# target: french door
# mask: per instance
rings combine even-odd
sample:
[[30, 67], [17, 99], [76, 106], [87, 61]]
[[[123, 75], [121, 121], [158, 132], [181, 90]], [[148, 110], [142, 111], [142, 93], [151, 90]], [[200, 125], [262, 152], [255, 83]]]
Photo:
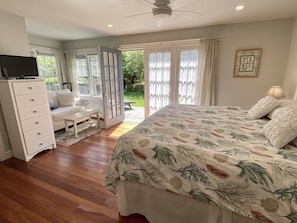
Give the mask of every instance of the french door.
[[102, 88], [103, 96], [104, 118], [106, 128], [109, 128], [123, 121], [124, 120], [123, 93], [123, 84], [122, 65], [121, 52], [117, 50], [113, 49], [106, 48], [100, 47], [101, 72]]
[[145, 50], [145, 103], [145, 118], [167, 105], [172, 103], [189, 104], [195, 104], [196, 102], [198, 75], [198, 59], [199, 55], [198, 46], [187, 46], [156, 48], [151, 48]]

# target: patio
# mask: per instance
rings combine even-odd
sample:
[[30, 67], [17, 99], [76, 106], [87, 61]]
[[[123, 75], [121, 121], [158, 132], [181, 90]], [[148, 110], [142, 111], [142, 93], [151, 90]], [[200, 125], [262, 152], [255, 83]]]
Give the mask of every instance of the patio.
[[125, 109], [125, 121], [130, 122], [139, 123], [143, 121], [144, 119], [144, 109], [145, 108], [141, 107], [132, 106], [132, 109]]

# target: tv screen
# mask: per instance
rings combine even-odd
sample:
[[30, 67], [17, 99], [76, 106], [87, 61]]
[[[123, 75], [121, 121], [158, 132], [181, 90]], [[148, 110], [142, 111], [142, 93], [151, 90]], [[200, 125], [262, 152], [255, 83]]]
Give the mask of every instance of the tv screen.
[[39, 76], [38, 73], [36, 58], [32, 57], [19, 56], [5, 55], [0, 55], [0, 66], [2, 74], [2, 77], [9, 78], [19, 78], [34, 77]]

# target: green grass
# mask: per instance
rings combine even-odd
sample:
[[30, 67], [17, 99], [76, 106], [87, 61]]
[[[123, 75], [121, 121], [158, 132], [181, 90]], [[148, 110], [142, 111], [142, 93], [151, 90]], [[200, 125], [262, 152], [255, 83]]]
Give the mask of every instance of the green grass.
[[144, 92], [124, 92], [124, 100], [130, 100], [135, 101], [135, 104], [131, 104], [133, 105], [131, 106], [144, 107]]

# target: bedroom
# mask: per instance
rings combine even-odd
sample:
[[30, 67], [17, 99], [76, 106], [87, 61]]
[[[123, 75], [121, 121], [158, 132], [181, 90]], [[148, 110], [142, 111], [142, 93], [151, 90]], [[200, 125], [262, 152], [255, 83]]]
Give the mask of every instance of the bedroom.
[[[289, 97], [294, 98], [295, 94], [296, 80], [296, 66], [295, 62], [296, 54], [296, 19], [295, 18], [285, 19], [229, 25], [225, 25], [185, 30], [183, 30], [182, 35], [188, 38], [198, 38], [202, 36], [219, 36], [221, 40], [218, 58], [217, 77], [217, 86], [216, 101], [218, 105], [225, 105], [229, 104], [233, 105], [252, 106], [273, 84], [282, 85]], [[250, 48], [252, 47], [259, 47], [263, 48], [263, 53], [261, 63], [261, 72], [258, 78], [252, 79], [236, 79], [232, 77], [233, 70], [235, 49], [240, 48]], [[27, 34], [21, 18], [1, 13], [1, 21], [8, 18], [10, 26], [1, 23], [2, 30], [8, 30], [1, 40], [1, 49], [5, 49], [6, 53], [12, 52], [21, 54], [28, 51]], [[164, 41], [173, 40], [177, 32], [165, 32], [158, 34], [147, 34], [118, 38], [104, 38], [100, 39], [101, 43], [107, 46], [138, 43], [142, 39], [153, 41]], [[32, 44], [56, 47], [61, 42], [49, 39], [33, 36], [29, 36], [29, 43]], [[79, 48], [93, 46], [98, 43], [97, 39], [85, 41], [70, 41], [64, 43], [65, 49], [71, 49], [74, 45]], [[19, 34], [7, 35], [12, 32], [11, 27], [19, 27]], [[239, 98], [237, 92], [242, 92]], [[254, 39], [250, 36], [252, 32]]]

